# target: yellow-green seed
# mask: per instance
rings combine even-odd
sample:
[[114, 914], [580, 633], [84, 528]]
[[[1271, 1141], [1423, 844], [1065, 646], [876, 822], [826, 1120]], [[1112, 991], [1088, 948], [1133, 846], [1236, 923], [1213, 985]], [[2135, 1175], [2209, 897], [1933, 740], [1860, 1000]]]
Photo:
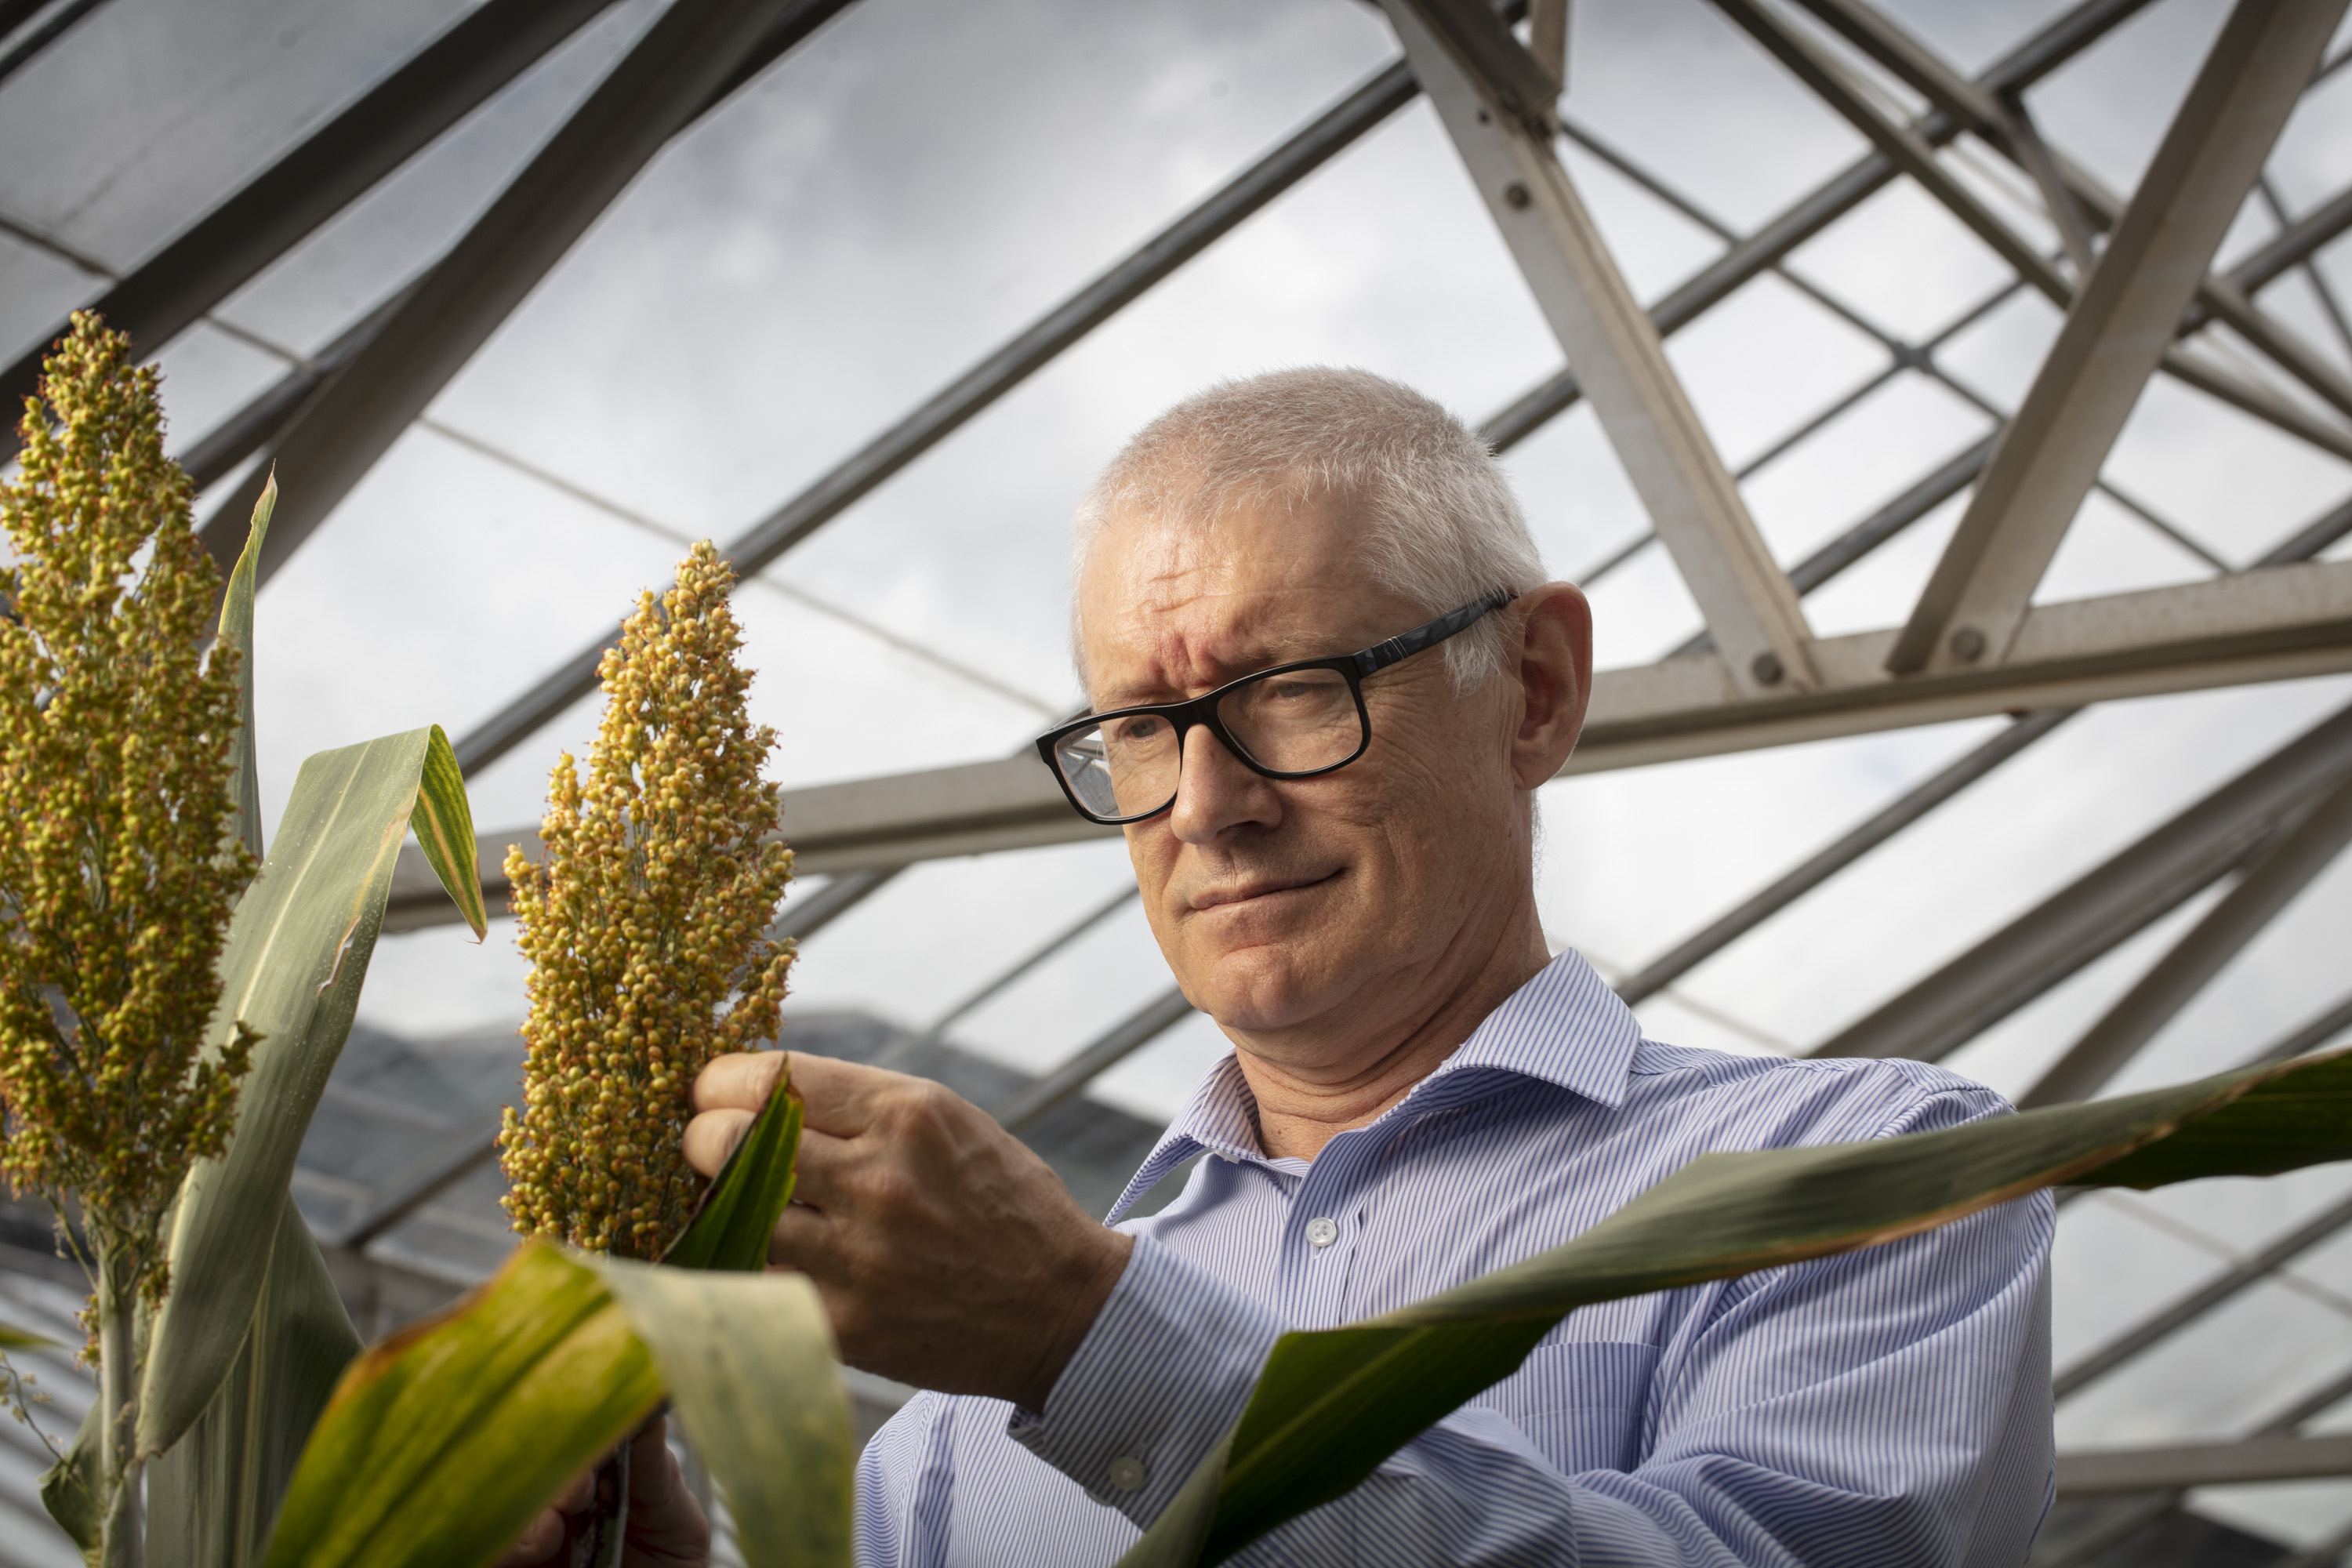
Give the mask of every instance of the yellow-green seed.
[[[776, 741], [772, 730], [750, 724], [745, 699], [751, 675], [735, 661], [741, 637], [726, 601], [734, 575], [707, 542], [694, 547], [667, 595], [645, 595], [599, 669], [608, 701], [584, 780], [569, 753], [552, 770], [537, 866], [510, 847], [507, 860], [521, 951], [531, 961], [522, 1112], [507, 1111], [499, 1146], [510, 1189], [505, 1204], [518, 1231], [639, 1258], [657, 1257], [690, 1215], [701, 1184], [682, 1158], [693, 1078], [714, 1055], [758, 1047], [775, 1035], [793, 946], [765, 938], [792, 871], [792, 852], [774, 836], [780, 790], [758, 776]], [[715, 752], [737, 765], [711, 767]]]
[[202, 1048], [221, 990], [215, 968], [235, 899], [257, 868], [247, 847], [230, 838], [230, 781], [238, 714], [236, 649], [205, 651], [219, 574], [193, 529], [191, 481], [165, 455], [156, 372], [135, 364], [128, 340], [80, 311], [46, 364], [39, 396], [26, 399], [19, 473], [0, 489], [0, 512], [16, 563], [0, 572], [0, 1172], [14, 1187], [58, 1200], [73, 1194], [100, 1248], [142, 1258], [151, 1300], [165, 1288], [157, 1230], [192, 1162], [224, 1150], [254, 1040], [239, 1025], [215, 1052]]

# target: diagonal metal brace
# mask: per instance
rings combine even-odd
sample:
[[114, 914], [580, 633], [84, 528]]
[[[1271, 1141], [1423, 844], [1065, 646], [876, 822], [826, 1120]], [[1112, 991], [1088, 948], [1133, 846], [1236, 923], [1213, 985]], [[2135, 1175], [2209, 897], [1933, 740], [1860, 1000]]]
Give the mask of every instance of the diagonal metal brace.
[[1819, 685], [1811, 653], [1811, 636], [1794, 590], [1769, 552], [1664, 353], [1655, 325], [1637, 304], [1559, 162], [1549, 128], [1550, 111], [1530, 112], [1515, 67], [1506, 81], [1486, 75], [1488, 61], [1516, 57], [1541, 74], [1492, 12], [1475, 0], [1383, 0], [1411, 67], [1438, 110], [1450, 136], [1706, 621], [1735, 685], [1746, 695], [1809, 691]]

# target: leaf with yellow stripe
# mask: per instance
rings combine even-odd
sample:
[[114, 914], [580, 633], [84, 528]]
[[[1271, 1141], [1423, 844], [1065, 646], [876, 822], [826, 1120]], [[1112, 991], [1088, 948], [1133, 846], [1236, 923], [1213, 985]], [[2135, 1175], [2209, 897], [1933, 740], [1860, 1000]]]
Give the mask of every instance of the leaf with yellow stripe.
[[488, 916], [481, 892], [478, 845], [464, 781], [452, 747], [441, 725], [432, 725], [419, 783], [415, 808], [410, 826], [429, 864], [478, 940], [486, 937]]
[[297, 1468], [267, 1560], [268, 1568], [447, 1568], [492, 1559], [581, 1471], [642, 1424], [667, 1394], [726, 1495], [751, 1568], [848, 1568], [854, 1445], [825, 1318], [813, 1287], [801, 1276], [721, 1274], [580, 1257], [539, 1240], [525, 1245], [495, 1279], [444, 1315], [395, 1334], [351, 1366]]

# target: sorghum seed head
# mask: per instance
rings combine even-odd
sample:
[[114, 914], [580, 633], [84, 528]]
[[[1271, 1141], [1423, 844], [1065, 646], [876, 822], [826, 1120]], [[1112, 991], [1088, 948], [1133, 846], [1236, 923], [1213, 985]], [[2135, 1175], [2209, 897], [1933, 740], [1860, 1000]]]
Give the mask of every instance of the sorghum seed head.
[[[693, 1078], [714, 1055], [755, 1048], [774, 1036], [793, 946], [765, 938], [792, 871], [792, 853], [774, 836], [780, 789], [758, 777], [776, 737], [748, 721], [749, 673], [735, 661], [741, 637], [726, 602], [734, 576], [706, 541], [679, 565], [677, 586], [658, 600], [646, 594], [599, 668], [607, 704], [584, 780], [569, 754], [553, 770], [538, 865], [511, 849], [507, 858], [521, 951], [532, 963], [526, 1023], [525, 1110], [509, 1114], [500, 1151], [510, 1190], [505, 1203], [517, 1230], [638, 1258], [657, 1258], [689, 1216], [701, 1185], [682, 1157]], [[740, 765], [713, 765], [721, 752]]]

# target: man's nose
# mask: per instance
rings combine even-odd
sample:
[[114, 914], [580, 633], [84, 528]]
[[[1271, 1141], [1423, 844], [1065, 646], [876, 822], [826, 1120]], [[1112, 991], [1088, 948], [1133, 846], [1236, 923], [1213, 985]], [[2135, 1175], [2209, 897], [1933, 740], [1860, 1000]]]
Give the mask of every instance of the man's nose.
[[1235, 826], [1250, 823], [1270, 827], [1279, 821], [1283, 805], [1271, 783], [1244, 764], [1205, 724], [1192, 726], [1183, 741], [1177, 796], [1170, 816], [1171, 831], [1186, 843], [1208, 843]]

